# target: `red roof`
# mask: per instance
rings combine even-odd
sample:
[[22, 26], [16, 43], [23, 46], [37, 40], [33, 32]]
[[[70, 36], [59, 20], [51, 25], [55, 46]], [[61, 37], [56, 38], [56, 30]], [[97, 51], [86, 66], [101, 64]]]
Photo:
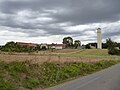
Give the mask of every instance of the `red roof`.
[[48, 44], [48, 46], [65, 46], [65, 44]]
[[18, 42], [15, 43], [19, 45], [26, 46], [35, 47], [36, 45], [37, 44], [30, 43]]

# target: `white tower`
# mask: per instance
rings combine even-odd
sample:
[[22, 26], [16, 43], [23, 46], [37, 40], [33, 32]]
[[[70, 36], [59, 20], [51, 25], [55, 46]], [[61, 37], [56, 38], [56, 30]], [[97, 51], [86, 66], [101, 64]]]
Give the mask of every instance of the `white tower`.
[[102, 49], [102, 39], [101, 28], [97, 28], [97, 47], [98, 49]]

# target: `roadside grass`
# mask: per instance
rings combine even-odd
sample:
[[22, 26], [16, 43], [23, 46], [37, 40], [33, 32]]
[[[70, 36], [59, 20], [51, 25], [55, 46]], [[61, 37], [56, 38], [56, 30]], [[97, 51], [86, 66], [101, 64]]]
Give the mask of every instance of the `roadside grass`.
[[120, 58], [120, 56], [114, 55], [110, 55], [108, 54], [108, 50], [106, 49], [84, 49], [79, 52], [71, 54], [66, 54], [68, 53], [64, 54], [60, 54], [60, 56], [75, 56], [88, 57], [92, 57], [105, 58], [112, 58], [110, 57], [115, 58]]
[[8, 62], [10, 63], [4, 62], [0, 62], [0, 90], [19, 90], [20, 88], [25, 89], [31, 89], [41, 87], [39, 88], [44, 88], [56, 85], [72, 78], [79, 76], [79, 77], [82, 76], [93, 73], [94, 72], [98, 71], [102, 69], [107, 68], [120, 62], [118, 61], [114, 61], [110, 60], [112, 61], [102, 61], [91, 63], [85, 63], [81, 62], [77, 63], [67, 63], [69, 62], [64, 63], [46, 62], [42, 64], [32, 64], [32, 63], [27, 61], [23, 62]]

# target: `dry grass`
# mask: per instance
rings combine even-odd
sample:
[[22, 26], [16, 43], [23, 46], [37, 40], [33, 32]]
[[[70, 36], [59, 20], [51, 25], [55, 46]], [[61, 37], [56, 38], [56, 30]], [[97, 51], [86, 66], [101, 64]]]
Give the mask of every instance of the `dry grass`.
[[0, 59], [4, 61], [10, 62], [15, 61], [21, 62], [22, 61], [31, 61], [32, 63], [36, 63], [51, 62], [62, 62], [60, 63], [69, 62], [94, 62], [102, 60], [116, 60], [114, 59], [119, 60], [120, 60], [119, 58], [110, 58], [112, 59], [106, 58], [96, 58], [90, 57], [92, 58], [82, 57], [75, 57], [61, 56], [43, 56], [29, 55], [0, 55]]
[[14, 53], [10, 54], [0, 54], [0, 60], [3, 60], [8, 62], [15, 61], [27, 61], [25, 60], [30, 61], [33, 63], [37, 63], [50, 62], [64, 62], [62, 63], [67, 62], [94, 62], [102, 60], [120, 60], [120, 56], [111, 56], [107, 54], [107, 50], [103, 50], [105, 49], [101, 50], [94, 49], [84, 50], [75, 50], [74, 48], [72, 52], [72, 49], [64, 49], [59, 51], [58, 49], [59, 52], [66, 52], [68, 53], [61, 54], [57, 54], [57, 55], [52, 53], [50, 54], [51, 53], [43, 54], [18, 54], [19, 53], [15, 54], [16, 53], [12, 54]]
[[71, 53], [79, 51], [78, 49], [63, 49], [61, 50], [56, 50], [53, 52], [58, 53]]

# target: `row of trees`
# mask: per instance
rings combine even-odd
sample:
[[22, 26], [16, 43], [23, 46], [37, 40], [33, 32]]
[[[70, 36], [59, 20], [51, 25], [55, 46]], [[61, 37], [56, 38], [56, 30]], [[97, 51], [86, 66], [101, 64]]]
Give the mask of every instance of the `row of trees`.
[[[89, 43], [85, 45], [86, 50], [87, 49], [88, 49], [92, 48], [89, 46], [92, 46], [96, 48], [97, 48], [97, 43]], [[107, 43], [102, 43], [102, 49], [107, 49]]]
[[81, 44], [80, 40], [75, 40], [73, 44], [73, 40], [72, 37], [66, 37], [64, 38], [63, 39], [63, 44], [67, 45], [66, 46], [66, 48], [79, 48], [77, 47], [81, 46]]
[[35, 50], [35, 48], [27, 46], [23, 46], [19, 45], [12, 41], [13, 42], [7, 42], [3, 47], [2, 45], [0, 49], [1, 51], [10, 52], [31, 52]]
[[[4, 46], [0, 46], [0, 50], [2, 51], [9, 52], [30, 52], [37, 51], [41, 50], [40, 45], [36, 45], [36, 47], [25, 46], [19, 45], [14, 42], [10, 42], [6, 43]], [[119, 43], [112, 41], [110, 38], [106, 40], [106, 43], [102, 43], [102, 48], [107, 49], [108, 49], [108, 53], [112, 55], [120, 55], [120, 43]], [[65, 48], [79, 48], [77, 47], [81, 46], [81, 42], [79, 40], [75, 40], [73, 44], [73, 39], [70, 37], [66, 37], [64, 38], [63, 39], [63, 44], [65, 44]], [[90, 46], [96, 47], [97, 49], [96, 45], [97, 47], [97, 43], [90, 43], [86, 45], [85, 44], [85, 48], [90, 49]]]

